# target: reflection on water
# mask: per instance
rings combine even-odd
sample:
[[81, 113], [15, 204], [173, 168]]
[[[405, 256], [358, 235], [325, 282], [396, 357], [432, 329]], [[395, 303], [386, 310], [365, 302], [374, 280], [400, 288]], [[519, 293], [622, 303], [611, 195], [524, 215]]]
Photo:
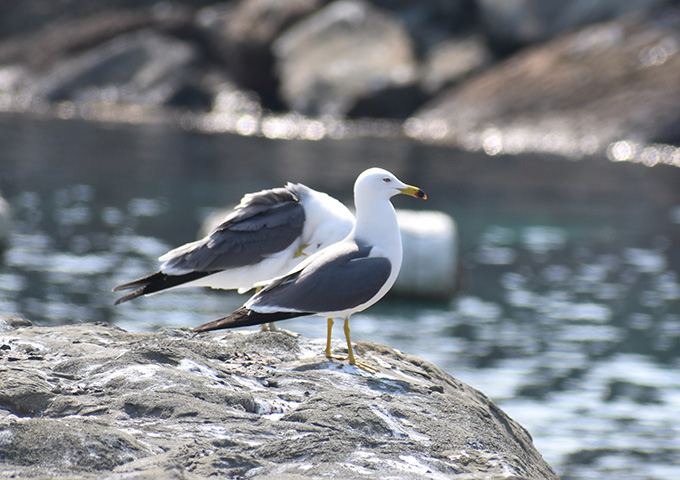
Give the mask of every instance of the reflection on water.
[[[679, 472], [670, 465], [678, 465], [680, 453], [673, 445], [680, 429], [680, 422], [671, 412], [680, 405], [680, 373], [677, 369], [677, 358], [680, 351], [680, 286], [677, 273], [669, 269], [670, 245], [667, 238], [657, 237], [639, 248], [621, 247], [578, 235], [569, 235], [565, 229], [536, 227], [514, 229], [490, 227], [482, 242], [473, 267], [486, 277], [495, 278], [499, 296], [492, 306], [502, 305], [502, 309], [494, 309], [481, 300], [458, 302], [458, 315], [480, 315], [466, 322], [474, 346], [484, 345], [491, 354], [473, 357], [473, 368], [462, 371], [453, 364], [447, 365], [448, 370], [486, 392], [529, 429], [546, 458], [562, 458], [560, 472], [564, 478], [674, 478]], [[494, 249], [502, 249], [504, 258], [513, 260], [500, 262]], [[649, 468], [649, 462], [658, 464], [658, 468]]]
[[[3, 152], [0, 186], [13, 207], [15, 228], [0, 276], [0, 312], [19, 315], [40, 323], [108, 321], [134, 331], [169, 325], [194, 326], [235, 310], [246, 299], [234, 293], [193, 290], [173, 291], [113, 307], [111, 287], [150, 272], [157, 266], [156, 258], [178, 244], [192, 240], [206, 209], [236, 203], [242, 194], [296, 179], [349, 201], [348, 188], [357, 172], [370, 165], [382, 165], [409, 182], [426, 187], [430, 199], [425, 207], [447, 211], [457, 219], [461, 236], [462, 292], [448, 304], [428, 304], [391, 297], [352, 319], [353, 337], [381, 342], [424, 357], [484, 392], [530, 431], [539, 450], [565, 479], [680, 479], [679, 417], [680, 395], [680, 238], [678, 173], [608, 162], [590, 165], [528, 159], [476, 157], [399, 140], [276, 143], [263, 139], [203, 135], [177, 130], [56, 122], [0, 121], [0, 139], [7, 147]], [[288, 321], [285, 327], [319, 339], [326, 333], [323, 319], [305, 318]]]

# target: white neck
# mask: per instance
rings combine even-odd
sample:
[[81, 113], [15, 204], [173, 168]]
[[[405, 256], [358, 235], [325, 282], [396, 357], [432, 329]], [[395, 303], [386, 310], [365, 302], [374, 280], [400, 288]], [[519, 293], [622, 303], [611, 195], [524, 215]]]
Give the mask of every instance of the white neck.
[[[363, 197], [359, 194], [355, 195], [356, 215], [356, 221], [353, 233], [355, 239], [360, 242], [369, 242], [393, 257], [394, 261], [398, 259], [400, 264], [402, 253], [401, 238], [395, 210], [389, 199], [370, 197]], [[386, 239], [394, 239], [395, 237], [399, 241], [394, 243], [392, 251], [387, 252], [386, 249], [389, 243]]]

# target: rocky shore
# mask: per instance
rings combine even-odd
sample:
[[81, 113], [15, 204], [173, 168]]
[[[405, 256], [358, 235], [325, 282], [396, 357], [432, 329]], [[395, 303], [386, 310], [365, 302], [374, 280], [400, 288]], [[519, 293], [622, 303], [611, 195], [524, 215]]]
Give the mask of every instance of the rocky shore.
[[85, 324], [40, 328], [21, 318], [0, 318], [0, 477], [40, 478], [57, 476], [66, 478], [149, 479], [220, 477], [270, 479], [331, 477], [349, 479], [379, 478], [556, 479], [557, 475], [534, 448], [530, 435], [483, 394], [453, 378], [426, 361], [376, 343], [358, 342], [357, 354], [380, 370], [374, 376], [322, 355], [322, 339], [295, 339], [279, 333], [240, 331], [198, 336], [185, 329], [165, 329], [155, 332], [131, 333], [107, 324]]
[[619, 160], [622, 152], [610, 152], [616, 142], [679, 144], [680, 140], [680, 33], [680, 10], [675, 0], [565, 2], [484, 0], [407, 1], [392, 2], [359, 0], [303, 0], [173, 1], [169, 2], [114, 0], [98, 2], [69, 0], [50, 2], [5, 2], [0, 8], [0, 110], [49, 112], [63, 118], [110, 119], [120, 115], [135, 121], [157, 108], [174, 109], [209, 116], [182, 120], [187, 127], [286, 138], [339, 137], [347, 132], [335, 122], [363, 118], [390, 120], [389, 127], [372, 124], [379, 131], [395, 131], [426, 142], [437, 142], [496, 155], [501, 153], [546, 152], [571, 157], [605, 153]]

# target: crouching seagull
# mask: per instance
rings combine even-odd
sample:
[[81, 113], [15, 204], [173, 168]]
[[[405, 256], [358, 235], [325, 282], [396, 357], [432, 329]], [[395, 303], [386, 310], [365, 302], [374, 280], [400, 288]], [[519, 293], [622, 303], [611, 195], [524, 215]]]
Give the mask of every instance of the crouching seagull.
[[227, 216], [222, 223], [213, 229], [206, 237], [171, 250], [159, 258], [162, 263], [158, 272], [115, 287], [113, 291], [134, 290], [115, 301], [116, 305], [143, 296], [178, 288], [191, 287], [209, 287], [219, 289], [235, 289], [243, 293], [289, 271], [308, 256], [346, 237], [354, 226], [354, 216], [342, 203], [327, 194], [316, 191], [302, 184], [288, 184], [284, 187], [246, 194], [241, 201]]

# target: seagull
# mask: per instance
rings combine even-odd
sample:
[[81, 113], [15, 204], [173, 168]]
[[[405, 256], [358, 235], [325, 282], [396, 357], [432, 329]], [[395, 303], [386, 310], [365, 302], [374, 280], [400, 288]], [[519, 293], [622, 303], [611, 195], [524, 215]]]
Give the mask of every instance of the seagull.
[[354, 225], [354, 216], [340, 201], [326, 194], [312, 189], [302, 184], [288, 183], [285, 187], [272, 189], [246, 194], [239, 203], [226, 217], [223, 222], [203, 238], [171, 250], [159, 258], [161, 263], [159, 271], [150, 275], [115, 287], [112, 291], [133, 290], [132, 292], [116, 300], [115, 305], [143, 296], [177, 288], [192, 287], [209, 287], [219, 289], [236, 289], [241, 293], [263, 286], [271, 280], [288, 272], [308, 256], [346, 237]]
[[254, 295], [240, 308], [230, 315], [195, 328], [194, 332], [204, 332], [212, 330], [256, 325], [308, 315], [317, 315], [327, 318], [327, 339], [325, 353], [326, 358], [345, 359], [331, 355], [331, 332], [335, 318], [344, 318], [344, 329], [348, 352], [347, 361], [351, 364], [372, 373], [377, 372], [375, 368], [356, 360], [350, 338], [349, 318], [353, 314], [364, 310], [379, 301], [393, 285], [399, 272], [402, 260], [402, 249], [400, 232], [395, 211], [390, 199], [397, 194], [404, 194], [423, 199], [427, 198], [426, 194], [417, 187], [404, 184], [395, 175], [381, 168], [370, 168], [359, 175], [354, 186], [356, 217], [354, 228], [346, 238], [310, 256], [287, 274], [274, 280]]

